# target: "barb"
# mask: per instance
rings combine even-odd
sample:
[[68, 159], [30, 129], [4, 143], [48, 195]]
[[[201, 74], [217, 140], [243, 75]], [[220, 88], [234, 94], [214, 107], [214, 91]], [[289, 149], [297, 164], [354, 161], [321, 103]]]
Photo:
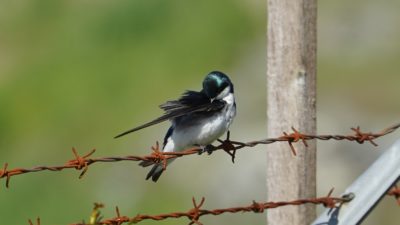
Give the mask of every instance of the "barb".
[[[151, 164], [153, 163], [162, 164], [165, 171], [168, 159], [177, 158], [188, 155], [201, 154], [204, 150], [197, 147], [188, 149], [181, 152], [164, 152], [160, 151], [160, 147], [157, 141], [156, 146], [152, 146], [152, 152], [150, 155], [140, 156], [136, 156], [132, 155], [119, 157], [89, 158], [94, 154], [95, 149], [82, 156], [80, 156], [74, 147], [72, 150], [74, 157], [72, 160], [68, 160], [64, 165], [58, 166], [39, 166], [28, 169], [22, 168], [8, 169], [8, 163], [4, 164], [3, 169], [0, 169], [0, 179], [5, 178], [6, 180], [6, 187], [9, 187], [10, 178], [13, 176], [29, 173], [43, 171], [61, 171], [65, 169], [75, 169], [81, 171], [79, 178], [82, 178], [86, 173], [90, 165], [101, 162], [136, 161], [145, 161]], [[360, 144], [365, 142], [369, 142], [376, 147], [377, 145], [373, 140], [393, 132], [400, 127], [400, 124], [396, 124], [376, 133], [366, 132], [362, 132], [360, 128], [350, 128], [355, 132], [350, 135], [322, 135], [304, 134], [292, 127], [293, 132], [289, 133], [283, 132], [282, 136], [275, 138], [269, 138], [257, 141], [245, 142], [231, 141], [229, 131], [225, 140], [218, 139], [219, 145], [212, 148], [210, 152], [218, 150], [224, 150], [231, 158], [233, 163], [235, 159], [236, 151], [246, 147], [253, 147], [262, 144], [271, 144], [277, 142], [286, 142], [288, 143], [293, 154], [296, 155], [296, 150], [292, 144], [301, 141], [306, 147], [308, 146], [307, 141], [312, 139], [325, 140], [341, 140], [354, 141]]]
[[90, 225], [94, 225], [98, 224], [98, 223], [102, 218], [101, 214], [99, 209], [102, 208], [104, 208], [104, 205], [101, 203], [94, 203], [94, 207], [91, 214], [89, 221], [89, 223]]
[[[120, 216], [117, 206], [117, 216], [113, 218], [100, 221], [96, 224], [117, 224], [119, 225], [125, 223], [138, 223], [144, 220], [157, 220], [155, 221], [163, 220], [171, 218], [178, 218], [185, 217], [190, 220], [189, 225], [198, 224], [196, 225], [201, 225], [203, 224], [199, 221], [200, 217], [207, 215], [215, 215], [215, 216], [226, 213], [240, 213], [248, 212], [259, 213], [263, 213], [265, 209], [269, 209], [281, 207], [289, 205], [296, 205], [311, 204], [322, 205], [328, 208], [334, 208], [350, 200], [349, 199], [337, 197], [331, 197], [332, 189], [327, 196], [323, 197], [316, 198], [302, 199], [291, 201], [269, 202], [259, 202], [253, 201], [250, 205], [244, 206], [209, 210], [205, 209], [201, 209], [205, 201], [204, 196], [201, 200], [199, 205], [194, 198], [192, 198], [193, 208], [185, 212], [175, 212], [163, 214], [155, 215], [151, 215], [139, 214], [134, 217], [130, 218], [126, 216]], [[83, 223], [82, 223], [71, 224], [74, 225], [88, 225]]]
[[[40, 225], [41, 223], [40, 224], [40, 219], [39, 216], [36, 220], [36, 225]], [[30, 218], [28, 221], [29, 225], [34, 225], [34, 224]]]
[[387, 195], [392, 196], [396, 199], [398, 205], [400, 206], [400, 189], [396, 183], [388, 192]]

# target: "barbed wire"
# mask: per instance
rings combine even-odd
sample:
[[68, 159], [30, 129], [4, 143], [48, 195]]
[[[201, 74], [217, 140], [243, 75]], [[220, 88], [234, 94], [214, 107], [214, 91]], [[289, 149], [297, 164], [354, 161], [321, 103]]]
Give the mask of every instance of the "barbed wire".
[[215, 216], [226, 213], [242, 213], [246, 212], [263, 213], [265, 209], [269, 209], [292, 205], [298, 205], [309, 204], [322, 205], [327, 208], [334, 208], [340, 206], [340, 204], [347, 202], [351, 200], [348, 196], [338, 197], [331, 197], [333, 189], [325, 197], [301, 199], [290, 201], [268, 202], [259, 202], [253, 201], [250, 205], [244, 206], [207, 210], [209, 209], [201, 209], [205, 201], [204, 196], [199, 203], [192, 197], [193, 208], [185, 212], [175, 212], [156, 215], [151, 215], [139, 214], [133, 217], [121, 216], [118, 206], [116, 209], [116, 217], [109, 219], [102, 219], [98, 217], [100, 215], [98, 211], [99, 208], [97, 202], [91, 215], [98, 215], [90, 218], [91, 223], [76, 223], [70, 225], [101, 225], [106, 224], [119, 225], [125, 223], [138, 223], [145, 220], [155, 220], [157, 221], [172, 218], [178, 218], [185, 217], [190, 220], [189, 225], [198, 224], [196, 225], [201, 225], [203, 224], [199, 221], [200, 217], [207, 215], [215, 215]]
[[[153, 153], [143, 156], [137, 156], [131, 155], [119, 157], [119, 156], [114, 157], [90, 158], [96, 150], [94, 149], [82, 156], [78, 154], [75, 148], [71, 148], [75, 158], [67, 161], [64, 165], [54, 166], [39, 166], [31, 168], [20, 168], [8, 169], [8, 163], [4, 164], [3, 169], [0, 169], [0, 179], [6, 178], [6, 187], [9, 187], [10, 178], [13, 176], [35, 172], [46, 171], [61, 171], [65, 169], [75, 169], [81, 171], [79, 178], [82, 178], [87, 171], [90, 165], [101, 162], [138, 161], [145, 161], [151, 163], [160, 163], [163, 165], [163, 169], [166, 170], [168, 159], [177, 158], [184, 156], [196, 154], [201, 154], [204, 150], [198, 147], [192, 148], [179, 152], [162, 152], [157, 141], [156, 145], [151, 147]], [[283, 132], [282, 136], [275, 138], [269, 138], [256, 141], [244, 142], [234, 141], [230, 140], [230, 133], [228, 132], [225, 140], [218, 139], [219, 145], [211, 147], [209, 154], [214, 151], [219, 150], [224, 150], [231, 158], [232, 162], [234, 162], [237, 150], [239, 150], [245, 147], [254, 147], [261, 144], [271, 144], [277, 142], [287, 142], [294, 156], [297, 154], [293, 144], [300, 141], [307, 147], [308, 146], [307, 141], [312, 139], [323, 140], [341, 140], [354, 141], [360, 144], [368, 142], [375, 146], [378, 144], [373, 141], [378, 138], [393, 132], [399, 128], [400, 124], [396, 124], [376, 133], [366, 132], [362, 132], [359, 126], [351, 129], [355, 133], [348, 135], [322, 135], [304, 134], [292, 127], [292, 133]]]
[[[157, 221], [172, 218], [178, 218], [185, 217], [190, 220], [189, 225], [201, 225], [203, 224], [199, 221], [200, 217], [207, 215], [215, 215], [215, 216], [226, 213], [252, 212], [257, 213], [263, 213], [265, 209], [271, 209], [291, 205], [298, 205], [309, 204], [322, 205], [326, 208], [334, 208], [339, 207], [344, 203], [351, 201], [353, 197], [350, 195], [345, 195], [341, 197], [331, 197], [334, 189], [332, 188], [328, 194], [325, 197], [302, 199], [290, 201], [270, 202], [259, 202], [253, 201], [251, 205], [218, 209], [209, 210], [201, 208], [205, 201], [204, 196], [198, 205], [196, 200], [192, 197], [193, 208], [185, 212], [176, 212], [152, 215], [139, 214], [133, 217], [123, 216], [121, 214], [118, 207], [116, 207], [116, 217], [104, 220], [99, 209], [104, 208], [104, 204], [100, 203], [95, 203], [88, 224], [84, 221], [79, 223], [69, 224], [72, 225], [120, 225], [124, 223], [138, 223], [145, 220], [155, 220]], [[387, 193], [388, 196], [394, 196], [397, 200], [399, 205], [400, 188], [395, 184]], [[36, 225], [41, 225], [39, 216], [36, 220]], [[32, 221], [29, 218], [29, 225], [34, 225]]]

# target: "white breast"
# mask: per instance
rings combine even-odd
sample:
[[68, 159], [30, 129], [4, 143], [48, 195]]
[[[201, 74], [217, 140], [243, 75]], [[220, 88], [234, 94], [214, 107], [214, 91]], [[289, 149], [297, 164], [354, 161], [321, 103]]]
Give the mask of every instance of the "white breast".
[[236, 114], [236, 108], [234, 104], [234, 97], [231, 93], [222, 99], [227, 103], [222, 111], [216, 114], [211, 117], [207, 118], [206, 121], [200, 121], [192, 126], [190, 126], [184, 129], [180, 129], [177, 127], [169, 139], [167, 144], [164, 149], [164, 151], [180, 151], [188, 148], [195, 145], [205, 146], [210, 144], [224, 134], [228, 129], [234, 118]]

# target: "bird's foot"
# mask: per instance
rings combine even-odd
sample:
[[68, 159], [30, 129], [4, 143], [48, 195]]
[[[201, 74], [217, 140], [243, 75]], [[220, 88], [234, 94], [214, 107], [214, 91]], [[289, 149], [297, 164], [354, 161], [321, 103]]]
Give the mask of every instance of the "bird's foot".
[[206, 152], [209, 154], [207, 155], [211, 155], [212, 153], [216, 148], [216, 147], [210, 144], [209, 145], [203, 146], [199, 146], [201, 149], [198, 154], [200, 155]]
[[229, 132], [228, 130], [227, 135], [225, 140], [218, 139], [218, 140], [221, 144], [217, 147], [220, 148], [222, 148], [227, 154], [231, 156], [232, 163], [233, 163], [235, 162], [235, 158], [236, 150], [239, 148], [235, 147], [235, 144], [240, 146], [245, 144], [238, 142], [232, 142], [230, 139], [230, 130]]

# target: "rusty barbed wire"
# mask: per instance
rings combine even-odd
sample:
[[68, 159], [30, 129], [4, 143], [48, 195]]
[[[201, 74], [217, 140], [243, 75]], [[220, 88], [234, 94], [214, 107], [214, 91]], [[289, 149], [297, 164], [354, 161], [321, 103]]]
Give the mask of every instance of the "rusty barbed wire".
[[[251, 205], [244, 206], [216, 209], [211, 210], [201, 209], [205, 201], [204, 196], [198, 204], [195, 199], [192, 197], [193, 208], [185, 212], [175, 212], [156, 215], [151, 215], [139, 214], [133, 217], [121, 216], [118, 207], [116, 207], [116, 217], [109, 219], [102, 220], [98, 221], [96, 225], [110, 224], [115, 225], [119, 225], [125, 223], [138, 223], [145, 220], [157, 220], [155, 221], [163, 220], [171, 218], [178, 218], [185, 217], [190, 220], [189, 225], [198, 224], [196, 225], [201, 225], [203, 224], [199, 221], [200, 217], [207, 215], [215, 215], [215, 216], [226, 213], [242, 213], [246, 212], [263, 213], [265, 209], [269, 209], [281, 207], [289, 205], [298, 205], [309, 204], [322, 205], [328, 208], [333, 208], [337, 207], [346, 202], [350, 201], [351, 199], [344, 197], [331, 197], [333, 189], [325, 197], [302, 199], [291, 201], [269, 202], [259, 202], [253, 201]], [[92, 224], [80, 223], [70, 224], [73, 225], [90, 225]]]
[[[163, 164], [163, 169], [166, 169], [168, 159], [177, 158], [188, 155], [201, 154], [204, 150], [197, 147], [188, 149], [180, 152], [162, 152], [157, 141], [156, 145], [151, 147], [153, 153], [143, 156], [136, 156], [132, 155], [117, 157], [90, 158], [95, 151], [94, 149], [82, 156], [78, 154], [75, 148], [71, 148], [75, 158], [67, 161], [64, 165], [54, 166], [39, 166], [28, 169], [26, 168], [20, 168], [8, 169], [8, 163], [4, 164], [3, 169], [0, 169], [0, 179], [5, 178], [6, 180], [6, 187], [9, 188], [10, 177], [28, 173], [44, 171], [61, 171], [65, 169], [75, 169], [81, 171], [79, 178], [82, 178], [87, 171], [90, 165], [101, 162], [138, 161], [145, 161], [153, 163], [159, 163]], [[217, 150], [224, 150], [231, 158], [233, 163], [236, 155], [236, 151], [245, 147], [254, 147], [261, 144], [271, 144], [277, 142], [287, 142], [289, 145], [293, 155], [296, 155], [296, 150], [292, 144], [301, 141], [306, 147], [308, 146], [307, 141], [312, 139], [325, 140], [341, 140], [354, 141], [360, 144], [365, 142], [369, 142], [376, 147], [378, 145], [373, 140], [393, 132], [400, 127], [400, 124], [396, 124], [376, 133], [366, 132], [362, 132], [360, 127], [350, 128], [355, 132], [350, 135], [322, 135], [304, 134], [292, 127], [293, 132], [291, 133], [283, 132], [282, 136], [275, 138], [269, 138], [257, 141], [245, 142], [234, 141], [230, 140], [230, 135], [229, 131], [225, 140], [218, 139], [220, 144], [217, 146], [212, 148], [210, 153]]]
[[[104, 208], [103, 203], [95, 203], [88, 223], [84, 222], [71, 224], [69, 225], [120, 225], [124, 223], [138, 223], [144, 220], [154, 220], [158, 221], [173, 218], [187, 217], [190, 221], [189, 225], [195, 224], [202, 225], [202, 224], [199, 220], [201, 216], [208, 215], [213, 215], [217, 216], [221, 214], [228, 213], [250, 212], [259, 213], [263, 213], [265, 209], [271, 209], [291, 205], [298, 205], [309, 204], [322, 205], [327, 208], [333, 208], [340, 207], [343, 203], [351, 201], [352, 199], [351, 195], [345, 195], [341, 197], [331, 197], [334, 189], [332, 188], [329, 193], [325, 197], [302, 199], [291, 201], [269, 202], [260, 203], [255, 201], [253, 201], [251, 205], [245, 206], [209, 210], [201, 209], [205, 201], [204, 196], [201, 200], [199, 204], [197, 204], [196, 200], [192, 197], [193, 208], [185, 212], [175, 212], [156, 215], [151, 215], [139, 214], [133, 217], [121, 216], [118, 206], [116, 209], [116, 216], [112, 218], [103, 220], [103, 218], [99, 209]], [[399, 205], [400, 188], [395, 184], [387, 193], [386, 195], [395, 197]], [[36, 225], [40, 225], [40, 218], [38, 217], [36, 221]], [[32, 221], [29, 218], [29, 225], [34, 225]]]

